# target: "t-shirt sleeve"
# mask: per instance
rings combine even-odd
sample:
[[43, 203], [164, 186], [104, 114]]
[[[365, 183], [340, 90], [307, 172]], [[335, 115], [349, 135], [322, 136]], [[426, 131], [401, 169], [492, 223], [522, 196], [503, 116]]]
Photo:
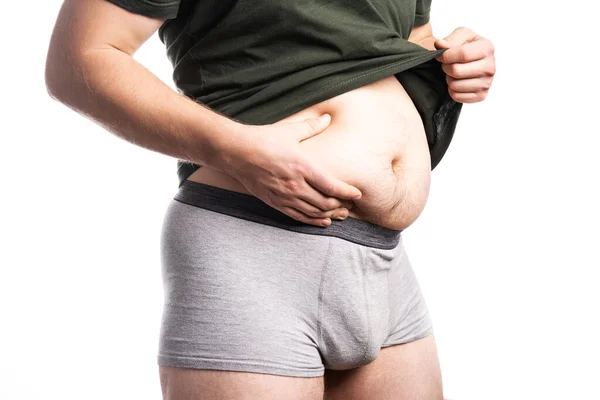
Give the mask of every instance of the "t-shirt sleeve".
[[425, 24], [429, 22], [430, 16], [430, 9], [432, 0], [417, 0], [416, 5], [416, 9], [414, 21], [414, 26], [420, 26]]
[[125, 9], [133, 13], [144, 15], [149, 17], [169, 19], [173, 19], [177, 16], [181, 0], [106, 0]]

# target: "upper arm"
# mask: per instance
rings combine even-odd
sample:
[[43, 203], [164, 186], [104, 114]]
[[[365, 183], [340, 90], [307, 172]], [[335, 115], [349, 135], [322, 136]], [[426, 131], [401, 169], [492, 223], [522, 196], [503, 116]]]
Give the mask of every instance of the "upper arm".
[[417, 0], [416, 5], [413, 27], [409, 36], [408, 41], [418, 44], [430, 50], [435, 50], [434, 43], [435, 39], [433, 36], [432, 27], [430, 21], [430, 12], [432, 0]]
[[50, 43], [50, 52], [68, 49], [76, 54], [95, 49], [113, 47], [131, 55], [158, 30], [167, 18], [174, 18], [178, 12], [175, 6], [180, 0], [65, 0], [59, 12]]
[[415, 27], [424, 25], [428, 23], [430, 18], [430, 11], [432, 0], [417, 0], [416, 4], [415, 13], [415, 17], [413, 26]]

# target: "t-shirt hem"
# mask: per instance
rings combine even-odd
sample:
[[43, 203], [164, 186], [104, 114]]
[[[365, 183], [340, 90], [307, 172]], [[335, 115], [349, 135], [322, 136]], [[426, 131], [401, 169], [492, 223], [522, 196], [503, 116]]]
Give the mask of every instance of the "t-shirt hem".
[[420, 14], [416, 14], [414, 20], [413, 26], [419, 26], [424, 25], [428, 23], [430, 19], [430, 13], [428, 12], [426, 13]]
[[106, 0], [133, 13], [140, 14], [148, 17], [169, 19], [173, 19], [177, 17], [180, 2], [179, 0], [166, 3], [160, 2], [155, 2], [148, 0], [138, 0], [134, 2], [130, 0]]

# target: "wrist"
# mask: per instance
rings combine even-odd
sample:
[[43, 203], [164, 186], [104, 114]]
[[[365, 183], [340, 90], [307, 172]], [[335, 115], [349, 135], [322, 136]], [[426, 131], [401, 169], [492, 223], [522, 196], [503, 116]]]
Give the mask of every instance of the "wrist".
[[210, 167], [229, 174], [233, 173], [234, 168], [241, 158], [244, 158], [247, 151], [246, 140], [248, 136], [245, 134], [247, 130], [247, 125], [232, 120], [228, 118], [224, 118], [225, 121], [219, 121], [219, 129], [214, 131], [213, 139], [208, 147], [210, 148], [206, 163]]

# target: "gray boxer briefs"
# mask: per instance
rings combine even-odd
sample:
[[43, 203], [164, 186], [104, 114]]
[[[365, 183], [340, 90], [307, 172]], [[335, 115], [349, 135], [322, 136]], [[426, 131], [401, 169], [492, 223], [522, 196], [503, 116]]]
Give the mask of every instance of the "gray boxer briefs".
[[160, 335], [158, 365], [188, 368], [254, 372], [300, 377], [322, 376], [325, 369], [344, 370], [363, 366], [375, 360], [382, 347], [418, 340], [432, 333], [432, 322], [419, 285], [403, 246], [401, 231], [389, 229], [350, 217], [342, 221], [333, 220], [330, 227], [319, 227], [302, 223], [274, 209], [253, 196], [186, 180], [179, 188], [166, 210], [161, 231], [161, 257], [164, 286], [164, 308]]

